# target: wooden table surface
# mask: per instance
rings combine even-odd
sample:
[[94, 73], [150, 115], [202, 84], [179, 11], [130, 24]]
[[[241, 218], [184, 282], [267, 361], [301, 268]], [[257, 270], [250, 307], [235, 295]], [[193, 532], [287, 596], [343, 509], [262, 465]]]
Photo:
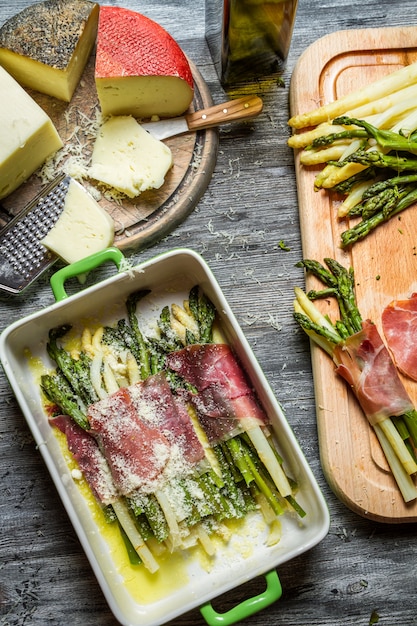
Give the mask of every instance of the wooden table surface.
[[[320, 466], [309, 344], [292, 319], [293, 285], [303, 285], [303, 272], [294, 266], [302, 257], [293, 152], [287, 147], [289, 86], [292, 72], [301, 53], [320, 36], [340, 30], [416, 24], [415, 0], [330, 0], [323, 2], [300, 0], [288, 61], [282, 73], [283, 86], [276, 80], [260, 80], [228, 92], [234, 97], [250, 90], [264, 99], [264, 111], [256, 121], [220, 130], [218, 159], [209, 187], [191, 215], [160, 243], [132, 255], [132, 261], [136, 263], [175, 247], [189, 247], [199, 252], [210, 265], [281, 404], [328, 503], [332, 523], [327, 537], [313, 549], [278, 568], [284, 594], [277, 603], [246, 621], [261, 626], [368, 626], [374, 611], [379, 617], [378, 623], [385, 626], [410, 626], [417, 623], [417, 568], [414, 549], [416, 530], [415, 524], [392, 525], [373, 522], [348, 510], [330, 490]], [[6, 380], [2, 373], [0, 377], [0, 626], [116, 626], [116, 621], [109, 609]], [[226, 97], [213, 67], [204, 36], [204, 0], [125, 0], [111, 3], [140, 11], [159, 22], [175, 37], [200, 70], [216, 103]], [[54, 302], [47, 274], [20, 297], [0, 300], [0, 328]], [[217, 600], [216, 609], [224, 612], [245, 597], [260, 592], [264, 581], [255, 580]], [[0, 23], [28, 4], [30, 0], [0, 1]], [[174, 620], [177, 626], [197, 626], [206, 623], [197, 609]], [[98, 281], [108, 272], [104, 267], [88, 279]]]

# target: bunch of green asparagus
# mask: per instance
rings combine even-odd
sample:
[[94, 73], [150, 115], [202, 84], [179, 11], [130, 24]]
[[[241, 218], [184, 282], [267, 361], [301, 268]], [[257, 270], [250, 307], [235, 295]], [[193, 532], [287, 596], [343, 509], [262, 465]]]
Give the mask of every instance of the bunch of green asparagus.
[[[348, 270], [334, 259], [325, 258], [326, 267], [314, 260], [303, 260], [297, 264], [324, 284], [323, 290], [311, 290], [307, 294], [299, 287], [295, 287], [294, 318], [310, 338], [331, 357], [337, 367], [342, 364], [345, 368], [359, 369], [358, 385], [363, 384], [362, 370], [370, 372], [370, 363], [366, 362], [365, 355], [360, 352], [361, 344], [365, 346], [371, 341], [363, 331], [363, 321], [356, 300], [353, 269]], [[417, 472], [417, 412], [412, 406], [410, 400], [408, 409], [402, 414], [389, 415], [389, 410], [393, 405], [386, 407], [380, 405], [381, 415], [376, 417], [367, 415], [367, 406], [362, 407], [374, 430], [405, 502], [417, 499], [417, 490], [413, 477]], [[386, 380], [375, 372], [372, 381], [368, 383], [382, 399], [392, 396], [393, 380], [396, 373], [393, 364], [391, 380]], [[324, 298], [335, 298], [339, 307], [340, 318], [333, 322], [320, 312], [314, 301]], [[406, 393], [399, 381], [398, 388], [406, 398]], [[360, 401], [355, 384], [350, 387]], [[347, 363], [341, 357], [344, 353], [348, 354]], [[355, 337], [357, 341], [349, 344], [349, 340]], [[360, 351], [355, 355], [355, 344]], [[349, 346], [354, 347], [349, 354]], [[384, 384], [387, 388], [385, 394]]]
[[363, 239], [376, 228], [415, 203], [417, 199], [417, 82], [417, 64], [412, 64], [342, 98], [309, 113], [293, 117], [288, 123], [296, 129], [310, 128], [293, 135], [288, 142], [291, 147], [301, 149], [300, 162], [305, 166], [325, 165], [315, 178], [314, 185], [315, 190], [325, 189], [335, 193], [344, 200], [338, 206], [338, 218], [352, 218], [356, 223], [341, 234], [341, 247], [346, 248]]

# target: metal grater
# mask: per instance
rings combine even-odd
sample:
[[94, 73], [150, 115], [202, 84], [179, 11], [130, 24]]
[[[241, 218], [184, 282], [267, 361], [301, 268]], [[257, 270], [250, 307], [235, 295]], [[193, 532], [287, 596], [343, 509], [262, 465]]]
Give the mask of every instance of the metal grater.
[[61, 175], [51, 183], [29, 203], [25, 207], [21, 212], [8, 223], [0, 233], [0, 290], [12, 294], [17, 294], [27, 287], [59, 258], [46, 249], [40, 242], [56, 223], [63, 210], [66, 196], [71, 179], [69, 176]]

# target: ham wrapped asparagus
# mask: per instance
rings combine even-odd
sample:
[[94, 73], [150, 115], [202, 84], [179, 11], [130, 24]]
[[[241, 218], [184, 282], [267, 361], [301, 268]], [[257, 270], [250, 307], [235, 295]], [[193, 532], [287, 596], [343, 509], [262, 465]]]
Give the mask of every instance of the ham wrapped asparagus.
[[[302, 260], [298, 265], [316, 276], [326, 287], [320, 291], [310, 291], [307, 295], [299, 288], [295, 288], [294, 317], [310, 338], [329, 354], [336, 366], [336, 371], [349, 385], [380, 442], [392, 472], [405, 501], [417, 499], [417, 491], [413, 478], [417, 471], [415, 450], [417, 449], [417, 414], [402, 382], [391, 356], [384, 343], [375, 324], [369, 320], [363, 320], [356, 304], [353, 270], [347, 270], [333, 259], [325, 259], [326, 267], [313, 260]], [[320, 313], [312, 301], [325, 297], [336, 297], [339, 306], [340, 318], [334, 323]]]

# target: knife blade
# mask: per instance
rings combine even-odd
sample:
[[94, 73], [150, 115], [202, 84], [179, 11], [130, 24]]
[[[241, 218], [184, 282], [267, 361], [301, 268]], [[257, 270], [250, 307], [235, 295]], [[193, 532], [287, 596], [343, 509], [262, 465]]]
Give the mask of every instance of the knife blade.
[[156, 138], [161, 140], [181, 134], [214, 127], [227, 123], [256, 117], [263, 110], [263, 102], [261, 98], [252, 95], [231, 100], [227, 102], [196, 111], [177, 118], [165, 119], [153, 122], [141, 123], [141, 126]]

